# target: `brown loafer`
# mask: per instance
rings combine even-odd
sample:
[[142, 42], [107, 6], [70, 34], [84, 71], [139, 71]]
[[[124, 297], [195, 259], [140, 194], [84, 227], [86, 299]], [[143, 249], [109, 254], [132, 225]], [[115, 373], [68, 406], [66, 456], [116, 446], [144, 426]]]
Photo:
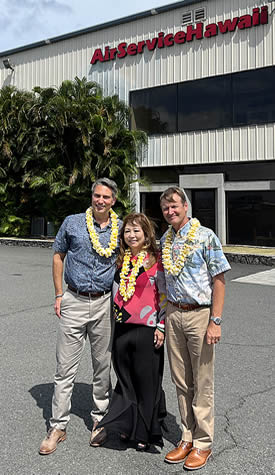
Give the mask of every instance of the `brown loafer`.
[[43, 455], [47, 455], [53, 453], [56, 449], [58, 444], [66, 439], [66, 433], [65, 431], [54, 428], [50, 428], [45, 438], [42, 442], [39, 450], [39, 454]]
[[192, 449], [192, 443], [190, 442], [182, 441], [177, 445], [179, 446], [175, 448], [168, 453], [165, 457], [164, 461], [168, 463], [178, 463], [183, 462], [185, 458], [189, 453]]
[[212, 453], [211, 449], [204, 450], [196, 448], [193, 448], [186, 459], [185, 463], [184, 464], [184, 468], [188, 469], [189, 470], [196, 470], [201, 468], [205, 466], [207, 462]]

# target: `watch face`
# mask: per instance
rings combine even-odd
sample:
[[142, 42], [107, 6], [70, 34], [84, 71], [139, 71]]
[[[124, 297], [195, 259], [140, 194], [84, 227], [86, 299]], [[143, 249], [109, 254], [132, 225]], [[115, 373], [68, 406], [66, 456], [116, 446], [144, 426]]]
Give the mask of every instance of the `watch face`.
[[215, 322], [214, 323], [217, 325], [220, 325], [221, 323], [221, 318], [219, 317], [211, 317], [211, 320]]

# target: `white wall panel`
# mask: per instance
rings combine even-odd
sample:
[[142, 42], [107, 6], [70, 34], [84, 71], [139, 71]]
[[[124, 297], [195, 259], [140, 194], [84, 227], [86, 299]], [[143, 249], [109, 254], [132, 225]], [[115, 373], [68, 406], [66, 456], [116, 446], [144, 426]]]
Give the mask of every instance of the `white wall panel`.
[[[35, 86], [59, 85], [62, 80], [85, 75], [102, 84], [107, 94], [117, 91], [125, 90], [127, 100], [129, 89], [143, 88], [242, 70], [274, 64], [275, 57], [274, 36], [274, 15], [269, 17], [269, 24], [244, 30], [236, 29], [235, 33], [220, 34], [210, 39], [195, 40], [189, 43], [156, 50], [152, 52], [145, 50], [143, 55], [129, 56], [123, 59], [94, 65], [89, 64], [92, 53], [97, 47], [114, 46], [123, 41], [130, 43], [157, 36], [158, 32], [174, 33], [187, 27], [181, 27], [181, 17], [184, 10], [194, 9], [196, 4], [139, 20], [72, 38], [10, 55], [10, 59], [16, 66], [13, 81], [16, 86], [30, 89]], [[207, 8], [207, 19], [206, 24], [223, 20], [247, 13], [251, 14], [252, 8], [259, 3], [252, 0], [210, 0], [199, 4]], [[1, 66], [1, 85], [10, 73]], [[272, 3], [269, 7], [271, 12]]]
[[[92, 32], [40, 47], [27, 50], [9, 55], [11, 62], [15, 64], [15, 70], [12, 75], [0, 64], [0, 86], [12, 84], [22, 89], [31, 89], [35, 86], [59, 86], [64, 79], [71, 79], [84, 76], [102, 85], [105, 95], [118, 94], [122, 100], [128, 102], [129, 91], [244, 70], [258, 68], [275, 64], [275, 13], [269, 16], [269, 24], [242, 30], [236, 29], [234, 33], [221, 34], [209, 39], [205, 38], [180, 45], [156, 49], [152, 52], [146, 50], [141, 54], [94, 65], [90, 65], [92, 54], [96, 48], [113, 47], [124, 41], [128, 44], [156, 37], [161, 30], [165, 33], [174, 33], [187, 27], [181, 27], [181, 19], [184, 11], [195, 10], [196, 4], [184, 7], [138, 20]], [[191, 133], [149, 138], [148, 156], [143, 158], [143, 166], [160, 166], [169, 165], [264, 160], [274, 159], [275, 145], [275, 135], [274, 124], [245, 128]], [[275, 2], [248, 0], [208, 0], [198, 5], [207, 9], [206, 24], [214, 23], [245, 14], [252, 14], [252, 7], [269, 4], [269, 12], [275, 8]]]
[[196, 132], [149, 138], [148, 149], [148, 156], [143, 159], [142, 166], [183, 165], [191, 164], [250, 161], [259, 160], [274, 160], [275, 156], [275, 124], [266, 124], [268, 125], [246, 127], [206, 132]]

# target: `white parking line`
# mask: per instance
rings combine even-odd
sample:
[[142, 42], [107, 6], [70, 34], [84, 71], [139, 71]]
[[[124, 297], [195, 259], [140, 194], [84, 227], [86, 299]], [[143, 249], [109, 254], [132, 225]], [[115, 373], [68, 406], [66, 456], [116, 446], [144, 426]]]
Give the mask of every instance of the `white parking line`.
[[253, 284], [264, 285], [275, 286], [275, 268], [273, 269], [253, 274], [235, 279], [231, 280], [234, 282], [244, 283], [249, 284]]

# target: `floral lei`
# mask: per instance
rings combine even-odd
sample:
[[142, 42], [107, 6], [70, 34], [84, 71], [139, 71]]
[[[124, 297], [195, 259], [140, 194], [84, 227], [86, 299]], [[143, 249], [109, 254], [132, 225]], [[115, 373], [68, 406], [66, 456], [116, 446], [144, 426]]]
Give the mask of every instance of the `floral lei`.
[[92, 245], [95, 251], [101, 256], [109, 258], [117, 247], [118, 229], [118, 217], [116, 213], [110, 208], [111, 227], [112, 225], [110, 240], [108, 248], [103, 248], [100, 244], [98, 236], [94, 227], [93, 218], [93, 214], [92, 207], [89, 207], [86, 211], [86, 222]]
[[[130, 300], [134, 293], [136, 284], [136, 278], [138, 274], [139, 270], [142, 265], [147, 253], [146, 251], [142, 251], [139, 253], [135, 263], [133, 266], [130, 276], [129, 277], [130, 269], [130, 260], [132, 255], [130, 249], [128, 248], [125, 253], [124, 256], [122, 267], [120, 274], [120, 280], [119, 291], [124, 301]], [[128, 279], [128, 285], [126, 284]]]
[[[194, 217], [191, 222], [191, 226], [189, 231], [187, 234], [185, 243], [175, 261], [172, 256], [172, 251], [173, 235], [172, 226], [170, 226], [166, 235], [166, 236], [162, 253], [162, 261], [167, 273], [171, 275], [176, 276], [180, 273], [185, 264], [186, 259], [194, 248], [194, 242], [196, 238], [196, 233], [201, 223]], [[187, 245], [187, 242], [192, 243]]]

